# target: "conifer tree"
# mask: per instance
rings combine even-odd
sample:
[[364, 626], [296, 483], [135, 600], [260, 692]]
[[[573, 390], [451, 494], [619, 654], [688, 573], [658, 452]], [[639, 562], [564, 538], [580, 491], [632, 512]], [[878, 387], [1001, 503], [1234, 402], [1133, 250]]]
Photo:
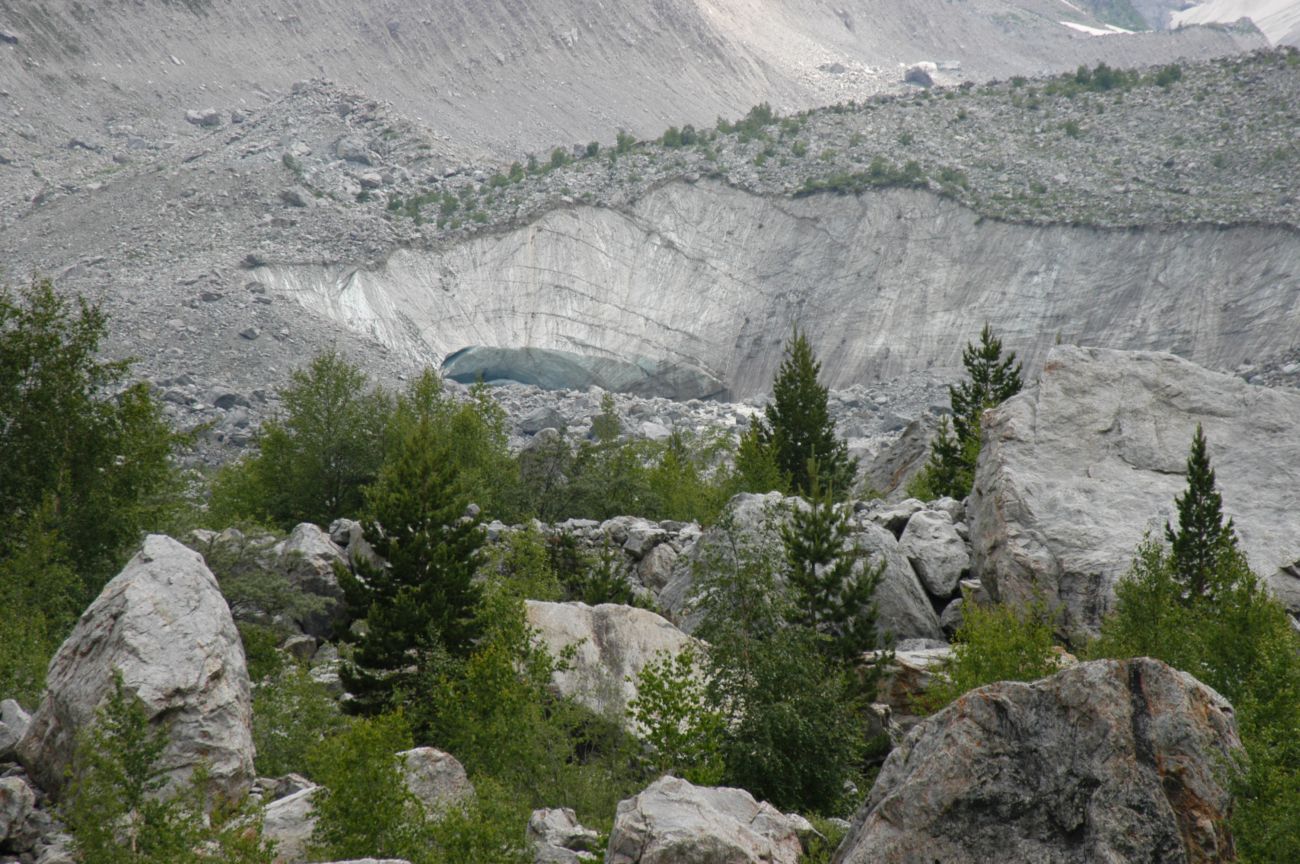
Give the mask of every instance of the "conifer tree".
[[482, 593], [473, 579], [479, 565], [484, 537], [479, 519], [465, 516], [469, 500], [456, 473], [447, 444], [436, 434], [434, 418], [427, 413], [411, 418], [393, 452], [383, 466], [376, 482], [366, 490], [370, 515], [365, 531], [367, 541], [387, 564], [382, 567], [360, 565], [360, 578], [341, 570], [339, 575], [348, 614], [353, 620], [365, 618], [365, 633], [357, 638], [352, 661], [343, 667], [342, 680], [354, 698], [350, 708], [359, 713], [376, 714], [392, 706], [402, 692], [410, 694], [419, 663], [443, 651], [453, 657], [467, 657], [478, 630], [474, 615]]
[[785, 357], [774, 380], [772, 401], [765, 408], [765, 419], [759, 427], [758, 436], [764, 447], [769, 448], [777, 468], [788, 481], [788, 488], [797, 494], [807, 494], [810, 489], [809, 460], [815, 459], [829, 487], [842, 497], [850, 492], [856, 475], [857, 463], [848, 454], [846, 442], [837, 436], [828, 409], [828, 389], [818, 381], [821, 368], [806, 337], [796, 329], [785, 348]]
[[1187, 601], [1210, 595], [1215, 589], [1216, 574], [1221, 570], [1220, 564], [1230, 551], [1235, 551], [1237, 542], [1232, 521], [1223, 522], [1221, 495], [1216, 491], [1215, 473], [1210, 464], [1202, 427], [1198, 423], [1187, 462], [1187, 490], [1175, 499], [1178, 515], [1178, 530], [1166, 524], [1166, 538], [1171, 545], [1171, 560], [1175, 578], [1184, 586]]
[[1001, 340], [994, 336], [989, 325], [984, 324], [978, 346], [969, 342], [963, 351], [963, 363], [969, 379], [958, 386], [949, 388], [953, 416], [950, 435], [945, 417], [940, 432], [932, 445], [930, 460], [908, 489], [913, 496], [930, 499], [945, 496], [961, 499], [969, 494], [973, 484], [975, 465], [980, 449], [981, 420], [984, 412], [1018, 393], [1022, 387], [1021, 368], [1013, 351], [1003, 358]]
[[832, 489], [822, 487], [815, 461], [809, 467], [810, 485], [807, 508], [796, 507], [781, 532], [793, 604], [786, 617], [790, 623], [807, 627], [828, 639], [823, 643], [831, 657], [851, 662], [876, 644], [874, 593], [884, 573], [884, 561], [874, 567], [859, 566], [860, 555], [850, 547], [850, 528], [847, 512], [836, 504]]

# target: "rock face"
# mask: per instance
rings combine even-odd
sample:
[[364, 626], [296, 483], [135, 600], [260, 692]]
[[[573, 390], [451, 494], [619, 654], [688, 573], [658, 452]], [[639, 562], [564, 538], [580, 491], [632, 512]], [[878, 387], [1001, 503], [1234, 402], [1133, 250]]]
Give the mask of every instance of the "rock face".
[[216, 581], [198, 554], [168, 537], [150, 534], [143, 547], [88, 608], [49, 665], [46, 694], [18, 748], [20, 760], [44, 790], [56, 794], [63, 785], [78, 733], [94, 721], [96, 710], [112, 691], [115, 671], [120, 672], [126, 692], [142, 700], [151, 721], [165, 728], [170, 742], [160, 758], [170, 784], [185, 782], [198, 763], [205, 763], [216, 790], [234, 799], [245, 791], [253, 778], [250, 687], [241, 640]]
[[757, 801], [741, 789], [698, 787], [675, 777], [663, 776], [637, 796], [619, 803], [606, 855], [606, 864], [751, 864], [796, 864], [802, 852], [799, 836], [806, 823], [800, 818], [783, 815], [769, 804]]
[[627, 702], [637, 694], [632, 679], [663, 650], [674, 656], [697, 642], [657, 614], [647, 610], [614, 604], [591, 606], [580, 602], [558, 603], [531, 601], [526, 602], [528, 625], [537, 630], [541, 642], [554, 654], [571, 645], [577, 645], [577, 652], [568, 670], [555, 673], [554, 683], [558, 691], [598, 713], [622, 720]]
[[1112, 602], [1115, 582], [1126, 573], [1145, 531], [1158, 535], [1176, 515], [1174, 498], [1186, 488], [1185, 464], [1196, 423], [1203, 424], [1226, 515], [1232, 517], [1252, 566], [1267, 577], [1275, 593], [1294, 611], [1300, 610], [1300, 538], [1296, 516], [1300, 503], [1300, 392], [1251, 386], [1232, 376], [1214, 373], [1170, 354], [1059, 347], [1050, 354], [1037, 387], [1021, 393], [987, 414], [971, 507], [974, 568], [995, 598], [1019, 603], [1029, 601], [1037, 590], [1064, 609], [1066, 628], [1094, 630]]
[[[927, 368], [959, 370], [961, 348], [986, 319], [1034, 370], [1066, 326], [1064, 337], [1118, 348], [1174, 350], [1225, 369], [1291, 344], [1300, 320], [1295, 301], [1300, 291], [1294, 268], [1300, 237], [1283, 229], [1198, 229], [1121, 233], [998, 223], [931, 196], [899, 190], [862, 195], [775, 200], [705, 182], [666, 184], [626, 207], [554, 209], [527, 226], [477, 236], [435, 251], [398, 249], [376, 270], [308, 265], [263, 267], [253, 273], [271, 292], [374, 338], [416, 363], [435, 363], [463, 348], [467, 332], [483, 347], [528, 347], [626, 360], [648, 357], [701, 369], [742, 399], [766, 391], [781, 360], [784, 337], [796, 321], [820, 351], [836, 346], [823, 383], [833, 388]], [[1160, 262], [1159, 290], [1151, 290], [1150, 262]], [[802, 262], [792, 283], [790, 261]], [[603, 285], [597, 293], [576, 286]]]
[[1054, 864], [1092, 864], [1099, 861], [1169, 861], [1212, 862], [1233, 859], [1233, 842], [1224, 823], [1231, 798], [1218, 779], [1221, 764], [1239, 745], [1232, 708], [1219, 695], [1190, 676], [1147, 657], [1125, 661], [1097, 661], [1079, 665], [1032, 684], [1005, 682], [974, 690], [912, 730], [890, 756], [834, 859], [834, 864], [898, 864], [920, 862], [1050, 861]]

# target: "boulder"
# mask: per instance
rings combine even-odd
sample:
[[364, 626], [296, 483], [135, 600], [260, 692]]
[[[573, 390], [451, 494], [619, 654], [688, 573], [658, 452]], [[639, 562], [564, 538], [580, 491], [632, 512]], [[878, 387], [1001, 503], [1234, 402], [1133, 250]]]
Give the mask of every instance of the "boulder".
[[567, 421], [565, 417], [552, 407], [546, 406], [540, 406], [519, 419], [518, 425], [521, 432], [528, 435], [533, 435], [545, 429], [554, 429], [563, 432], [567, 427]]
[[1226, 824], [1231, 798], [1222, 784], [1222, 768], [1240, 746], [1232, 707], [1210, 688], [1154, 659], [1139, 659], [1082, 663], [1034, 683], [1004, 682], [973, 690], [913, 729], [887, 759], [870, 794], [833, 859], [834, 864], [886, 864], [939, 861], [949, 864], [1020, 861], [1084, 864], [1101, 861], [1232, 861], [1234, 848]]
[[329, 533], [311, 523], [301, 523], [295, 526], [287, 538], [275, 545], [271, 551], [275, 558], [277, 569], [284, 574], [291, 585], [298, 590], [326, 599], [325, 607], [320, 613], [309, 615], [299, 623], [308, 634], [320, 638], [331, 637], [331, 625], [342, 597], [342, 590], [338, 582], [335, 565], [348, 566], [348, 561], [342, 549], [333, 542]]
[[905, 487], [924, 465], [928, 459], [931, 441], [937, 432], [938, 422], [934, 414], [927, 413], [910, 422], [895, 441], [884, 446], [867, 460], [863, 468], [863, 479], [865, 487], [885, 495], [889, 501], [905, 498]]
[[264, 838], [274, 842], [276, 850], [276, 864], [301, 864], [307, 860], [307, 853], [315, 826], [315, 819], [312, 798], [318, 787], [310, 786], [272, 802], [264, 808], [262, 832]]
[[654, 592], [660, 592], [672, 579], [674, 565], [680, 555], [669, 543], [659, 543], [648, 550], [638, 564], [636, 569], [637, 577], [642, 585]]
[[885, 570], [874, 596], [877, 613], [876, 625], [881, 647], [890, 639], [923, 639], [943, 641], [944, 636], [937, 614], [918, 577], [892, 533], [874, 522], [868, 521], [856, 526], [850, 540], [858, 549], [867, 553], [865, 560], [857, 563], [855, 570], [864, 566], [877, 566], [883, 559]]
[[940, 598], [951, 597], [963, 575], [970, 569], [970, 556], [968, 547], [957, 532], [948, 513], [934, 510], [925, 510], [914, 514], [908, 521], [899, 540], [900, 550], [910, 563], [925, 589], [930, 595]]
[[606, 854], [606, 864], [751, 864], [796, 864], [802, 853], [800, 838], [803, 820], [786, 816], [765, 802], [758, 802], [742, 789], [699, 787], [672, 776], [664, 776], [634, 797], [619, 803]]
[[221, 114], [212, 108], [197, 110], [187, 110], [185, 115], [186, 121], [193, 125], [208, 128], [220, 126], [222, 122]]
[[474, 790], [461, 763], [449, 754], [431, 747], [418, 747], [398, 754], [403, 758], [403, 773], [408, 790], [421, 802], [430, 816], [437, 816], [453, 806], [473, 797]]
[[24, 735], [30, 723], [30, 717], [15, 700], [7, 699], [0, 702], [0, 762], [12, 761], [15, 757], [17, 745]]
[[151, 722], [165, 728], [169, 743], [159, 759], [169, 787], [186, 782], [198, 764], [205, 764], [215, 791], [235, 800], [247, 790], [254, 776], [250, 688], [240, 636], [215, 579], [198, 554], [165, 535], [149, 535], [140, 550], [91, 604], [49, 664], [46, 692], [18, 748], [19, 759], [42, 788], [55, 795], [62, 788], [79, 732], [95, 720], [97, 710], [113, 690], [115, 673], [119, 673], [127, 693], [141, 700]]
[[623, 721], [627, 704], [636, 694], [634, 681], [638, 673], [662, 651], [672, 655], [698, 643], [661, 616], [644, 609], [614, 604], [589, 605], [579, 602], [555, 603], [528, 600], [525, 605], [528, 625], [537, 631], [537, 637], [554, 656], [571, 645], [577, 650], [568, 669], [556, 672], [553, 681], [556, 690], [598, 713]]
[[1170, 354], [1059, 346], [1051, 351], [1037, 385], [985, 414], [982, 444], [970, 506], [973, 566], [995, 599], [1025, 604], [1039, 593], [1063, 610], [1065, 629], [1094, 632], [1113, 602], [1115, 584], [1128, 570], [1145, 533], [1160, 537], [1167, 522], [1176, 521], [1174, 498], [1186, 488], [1186, 460], [1196, 424], [1202, 423], [1226, 514], [1232, 518], [1250, 562], [1293, 613], [1300, 612], [1300, 531], [1295, 530], [1300, 498], [1300, 392], [1250, 385], [1232, 376], [1212, 372]]
[[583, 826], [578, 822], [574, 811], [569, 808], [538, 809], [532, 812], [527, 828], [526, 837], [536, 848], [535, 864], [574, 864], [581, 861], [596, 861], [599, 839], [599, 833]]
[[10, 776], [0, 778], [0, 849], [5, 849], [24, 832], [23, 828], [36, 803], [35, 793], [21, 777]]
[[903, 79], [906, 83], [916, 84], [926, 89], [934, 85], [933, 76], [939, 71], [936, 63], [926, 61], [914, 64], [905, 69]]

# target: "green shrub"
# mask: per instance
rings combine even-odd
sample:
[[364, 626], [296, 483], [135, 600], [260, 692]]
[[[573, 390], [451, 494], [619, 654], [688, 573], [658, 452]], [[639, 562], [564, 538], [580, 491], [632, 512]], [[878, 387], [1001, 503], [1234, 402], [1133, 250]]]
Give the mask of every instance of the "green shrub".
[[151, 726], [142, 703], [126, 694], [119, 673], [108, 701], [97, 712], [95, 723], [78, 736], [70, 784], [59, 810], [73, 835], [73, 846], [80, 860], [104, 864], [270, 864], [272, 853], [259, 839], [259, 825], [249, 814], [227, 802], [217, 802], [210, 818], [204, 812], [213, 803], [207, 787], [206, 772], [198, 770], [188, 788], [165, 790], [166, 777], [160, 760], [167, 743], [165, 731]]
[[1024, 609], [1007, 605], [982, 606], [973, 602], [968, 594], [962, 605], [962, 623], [954, 637], [952, 657], [926, 695], [924, 709], [931, 711], [937, 710], [972, 689], [1000, 681], [1032, 681], [1055, 673], [1059, 668], [1059, 656], [1055, 648], [1053, 618], [1041, 600]]
[[422, 848], [427, 826], [423, 808], [405, 786], [399, 752], [413, 747], [410, 731], [401, 715], [390, 714], [360, 720], [316, 746], [311, 753], [310, 768], [321, 787], [312, 798], [317, 822], [311, 839], [316, 853], [330, 860], [372, 857], [387, 858], [408, 857]]
[[635, 680], [637, 695], [627, 706], [628, 717], [644, 734], [646, 747], [645, 766], [651, 774], [673, 773], [697, 785], [712, 786], [720, 782], [726, 772], [722, 754], [725, 728], [723, 713], [709, 705], [700, 662], [690, 645], [674, 656], [662, 651], [638, 673]]
[[292, 772], [312, 776], [312, 755], [325, 739], [344, 728], [346, 723], [336, 702], [323, 685], [313, 679], [306, 668], [295, 664], [283, 664], [273, 677], [256, 687], [253, 702], [253, 738], [256, 749], [256, 765], [259, 776], [280, 776]]

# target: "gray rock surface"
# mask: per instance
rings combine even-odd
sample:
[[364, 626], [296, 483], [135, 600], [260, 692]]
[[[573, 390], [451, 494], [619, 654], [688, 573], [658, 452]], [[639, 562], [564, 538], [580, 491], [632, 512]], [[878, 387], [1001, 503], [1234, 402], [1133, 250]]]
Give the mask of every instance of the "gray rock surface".
[[869, 796], [833, 860], [836, 864], [912, 864], [940, 860], [948, 864], [983, 864], [990, 861], [1049, 861], [1055, 864], [1092, 864], [1099, 861], [1231, 861], [1232, 843], [1225, 824], [1231, 797], [1221, 783], [1221, 767], [1240, 746], [1233, 711], [1223, 698], [1188, 675], [1149, 658], [1084, 663], [1032, 684], [1005, 682], [974, 690], [914, 728], [888, 757]]
[[928, 510], [915, 513], [909, 520], [899, 540], [899, 547], [912, 566], [927, 592], [936, 597], [945, 598], [951, 596], [963, 575], [967, 575], [970, 565], [970, 554], [968, 545], [959, 535], [953, 525], [951, 518], [946, 512]]
[[785, 816], [765, 802], [757, 802], [743, 789], [699, 787], [672, 776], [664, 776], [634, 797], [619, 803], [606, 854], [606, 864], [679, 864], [686, 861], [709, 864], [796, 864], [802, 853], [799, 836], [804, 820]]
[[1037, 592], [1064, 610], [1066, 629], [1094, 630], [1113, 602], [1114, 585], [1127, 571], [1145, 531], [1160, 537], [1165, 523], [1177, 520], [1174, 499], [1186, 488], [1185, 465], [1195, 426], [1202, 423], [1226, 514], [1232, 517], [1253, 569], [1267, 577], [1273, 590], [1293, 611], [1300, 611], [1300, 434], [1300, 392], [1253, 386], [1168, 354], [1067, 347], [1052, 351], [1038, 384], [988, 413], [971, 506], [974, 568], [994, 598], [1017, 603], [1029, 602]]
[[851, 539], [858, 549], [868, 552], [867, 559], [855, 565], [856, 570], [866, 566], [877, 566], [882, 559], [885, 565], [884, 575], [877, 588], [873, 599], [877, 608], [877, 630], [882, 644], [891, 637], [895, 639], [926, 639], [943, 641], [944, 635], [933, 605], [902, 548], [891, 532], [870, 521], [862, 521], [856, 527]]
[[318, 787], [311, 786], [271, 802], [264, 808], [262, 833], [265, 838], [276, 843], [276, 864], [301, 864], [308, 860], [307, 852], [315, 825], [315, 819], [312, 798]]
[[6, 699], [0, 702], [0, 762], [10, 761], [15, 757], [17, 744], [22, 738], [30, 722], [30, 717], [16, 700]]
[[575, 812], [569, 808], [546, 808], [532, 811], [525, 835], [536, 849], [535, 864], [574, 864], [581, 861], [597, 861], [599, 833], [583, 826], [578, 822]]
[[149, 535], [140, 550], [91, 604], [49, 664], [47, 691], [18, 747], [21, 761], [45, 792], [57, 793], [62, 787], [78, 733], [94, 720], [96, 710], [112, 691], [114, 671], [120, 672], [126, 692], [140, 699], [151, 720], [166, 730], [169, 742], [160, 759], [171, 786], [185, 782], [200, 762], [206, 765], [215, 789], [233, 800], [239, 798], [254, 778], [250, 688], [241, 641], [217, 582], [198, 554], [165, 535]]
[[569, 669], [556, 672], [553, 681], [557, 691], [596, 712], [625, 723], [625, 706], [636, 694], [634, 682], [637, 674], [662, 651], [674, 656], [687, 647], [699, 644], [662, 617], [648, 610], [614, 604], [589, 605], [577, 602], [557, 603], [528, 600], [525, 605], [528, 625], [536, 630], [539, 641], [554, 655], [571, 645], [577, 648]]
[[430, 815], [435, 817], [445, 812], [449, 808], [472, 798], [474, 789], [461, 763], [448, 753], [426, 746], [404, 751], [399, 754], [403, 759], [403, 773], [408, 790], [420, 801]]
[[36, 796], [30, 786], [20, 777], [9, 776], [0, 778], [0, 850], [5, 848], [22, 833], [24, 825], [36, 804]]

